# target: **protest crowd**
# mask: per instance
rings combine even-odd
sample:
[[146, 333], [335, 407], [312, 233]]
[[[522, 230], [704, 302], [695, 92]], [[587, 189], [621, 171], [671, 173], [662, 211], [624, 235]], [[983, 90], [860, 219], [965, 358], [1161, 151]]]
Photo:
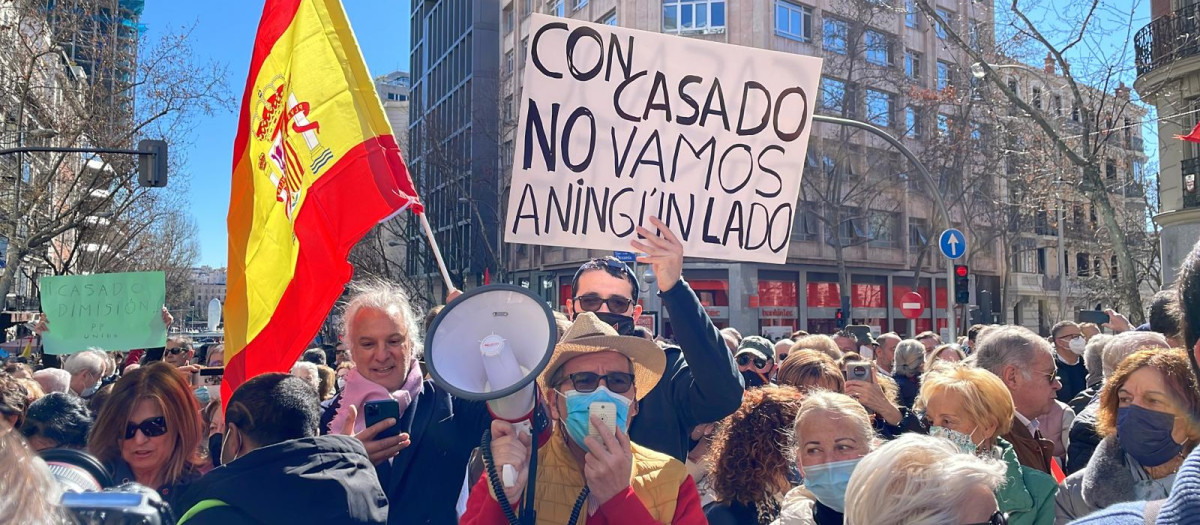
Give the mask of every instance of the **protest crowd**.
[[[538, 523], [891, 524], [1030, 524], [1187, 523], [1200, 513], [1200, 392], [1194, 351], [1200, 338], [1200, 244], [1193, 248], [1173, 287], [1154, 296], [1147, 325], [1134, 327], [1117, 311], [1099, 328], [1063, 320], [1044, 335], [1013, 325], [976, 325], [959, 341], [947, 342], [931, 331], [910, 339], [852, 331], [824, 334], [797, 333], [778, 342], [715, 327], [682, 273], [684, 248], [675, 235], [658, 221], [658, 233], [642, 230], [641, 260], [654, 266], [659, 294], [676, 328], [674, 341], [653, 337], [626, 322], [640, 314], [638, 277], [624, 263], [610, 257], [587, 261], [576, 272], [568, 312], [555, 314], [559, 340], [535, 384], [547, 424], [541, 432], [521, 431], [519, 422], [494, 417], [485, 402], [458, 398], [427, 374], [422, 349], [429, 326], [399, 285], [380, 281], [354, 283], [342, 309], [342, 342], [306, 350], [290, 370], [253, 376], [222, 401], [220, 389], [202, 380], [202, 371], [225, 363], [222, 344], [195, 345], [187, 336], [170, 335], [165, 347], [121, 353], [91, 347], [67, 355], [9, 359], [0, 375], [0, 521], [15, 523], [73, 523], [81, 511], [66, 504], [69, 494], [110, 489], [143, 494], [176, 523], [511, 523], [518, 508], [534, 510]], [[376, 400], [396, 401], [398, 415], [369, 424], [364, 407]], [[588, 409], [597, 401], [616, 408], [605, 419]], [[42, 321], [36, 331], [52, 334], [54, 324]], [[498, 467], [516, 478], [499, 484]]]

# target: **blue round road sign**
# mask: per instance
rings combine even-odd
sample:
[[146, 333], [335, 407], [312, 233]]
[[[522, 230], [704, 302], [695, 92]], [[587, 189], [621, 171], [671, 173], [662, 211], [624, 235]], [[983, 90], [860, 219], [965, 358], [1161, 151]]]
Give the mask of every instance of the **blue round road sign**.
[[939, 246], [941, 251], [944, 256], [950, 259], [957, 259], [963, 256], [966, 252], [967, 247], [965, 235], [961, 231], [951, 228], [943, 231], [939, 239]]

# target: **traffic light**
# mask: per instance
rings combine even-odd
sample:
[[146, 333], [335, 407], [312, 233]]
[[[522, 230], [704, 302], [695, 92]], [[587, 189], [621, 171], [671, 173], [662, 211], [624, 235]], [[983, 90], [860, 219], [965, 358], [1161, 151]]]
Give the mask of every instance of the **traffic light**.
[[955, 304], [969, 304], [970, 300], [969, 279], [969, 268], [965, 265], [954, 265]]
[[844, 329], [846, 325], [846, 321], [844, 317], [843, 310], [839, 308], [836, 311], [835, 315], [836, 325], [839, 330]]
[[168, 178], [168, 152], [167, 143], [162, 140], [143, 139], [138, 143], [138, 150], [142, 153], [138, 156], [139, 178], [140, 185], [144, 187], [166, 187]]

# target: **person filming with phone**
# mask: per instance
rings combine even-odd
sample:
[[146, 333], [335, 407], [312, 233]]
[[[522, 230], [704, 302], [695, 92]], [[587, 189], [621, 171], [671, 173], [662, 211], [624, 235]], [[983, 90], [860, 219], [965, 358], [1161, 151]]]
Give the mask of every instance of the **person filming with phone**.
[[537, 450], [536, 494], [525, 494], [533, 446], [528, 435], [518, 432], [511, 423], [497, 419], [491, 423], [492, 440], [485, 454], [485, 466], [497, 473], [510, 464], [516, 471], [516, 482], [504, 489], [485, 472], [475, 484], [460, 524], [508, 524], [501, 500], [514, 509], [526, 498], [532, 497], [538, 523], [589, 524], [706, 523], [696, 486], [682, 462], [631, 442], [627, 433], [631, 419], [638, 415], [638, 402], [661, 381], [667, 359], [655, 343], [639, 337], [618, 335], [617, 330], [588, 311], [579, 315], [556, 346], [549, 363], [538, 379], [547, 401], [548, 416], [556, 422], [552, 434]]

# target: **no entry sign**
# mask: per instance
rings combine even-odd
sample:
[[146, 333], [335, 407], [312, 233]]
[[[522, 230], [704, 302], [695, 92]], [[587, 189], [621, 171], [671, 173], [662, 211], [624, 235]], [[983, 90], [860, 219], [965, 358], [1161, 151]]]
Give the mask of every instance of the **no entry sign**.
[[901, 311], [904, 317], [910, 319], [915, 319], [920, 317], [925, 307], [923, 299], [917, 292], [907, 292], [901, 299]]

